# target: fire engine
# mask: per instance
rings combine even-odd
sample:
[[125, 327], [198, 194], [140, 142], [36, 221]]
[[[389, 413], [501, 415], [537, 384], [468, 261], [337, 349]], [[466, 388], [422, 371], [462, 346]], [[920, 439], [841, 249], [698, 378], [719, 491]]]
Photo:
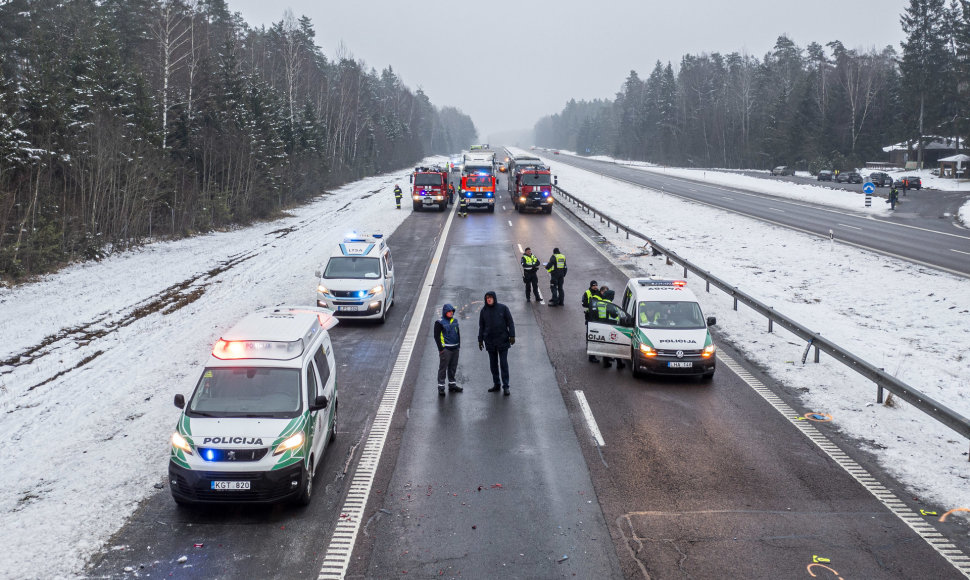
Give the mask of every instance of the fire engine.
[[448, 203], [447, 182], [448, 172], [439, 168], [417, 167], [409, 179], [412, 184], [412, 192], [413, 210], [418, 211], [435, 206], [438, 211], [445, 211]]
[[494, 159], [494, 153], [480, 153], [478, 154], [465, 154], [461, 182], [461, 194], [467, 202], [469, 208], [477, 207], [486, 208], [490, 212], [495, 213], [495, 191], [496, 179], [493, 173]]
[[553, 186], [551, 173], [549, 167], [529, 165], [531, 166], [517, 166], [514, 174], [509, 177], [512, 201], [517, 211], [522, 213], [528, 210], [537, 210], [548, 214], [552, 212], [553, 202], [552, 186]]

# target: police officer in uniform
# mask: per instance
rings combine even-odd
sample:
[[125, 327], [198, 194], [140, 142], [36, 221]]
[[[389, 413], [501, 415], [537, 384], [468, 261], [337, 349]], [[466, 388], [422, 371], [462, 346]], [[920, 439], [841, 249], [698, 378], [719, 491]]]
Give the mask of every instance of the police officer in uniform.
[[[599, 291], [597, 283], [595, 280], [591, 280], [588, 288], [584, 292], [581, 301], [584, 316], [584, 320], [587, 324], [592, 319], [590, 310], [591, 304], [595, 298], [599, 298]], [[599, 362], [599, 359], [594, 355], [589, 355], [588, 358], [589, 362]]]
[[550, 273], [550, 278], [551, 298], [548, 306], [564, 306], [563, 282], [567, 271], [566, 259], [558, 247], [553, 249], [552, 255], [545, 266], [546, 270]]
[[[600, 290], [600, 294], [594, 294], [590, 301], [589, 320], [611, 324], [618, 324], [620, 320], [620, 314], [619, 310], [611, 301], [614, 294], [605, 284]], [[604, 356], [603, 361], [604, 368], [612, 368], [613, 358]], [[626, 368], [623, 360], [616, 360], [618, 369]], [[589, 358], [593, 360], [594, 356]]]
[[401, 201], [403, 193], [399, 185], [395, 184], [394, 193], [396, 204], [396, 209], [401, 209]]
[[542, 303], [542, 299], [539, 293], [537, 285], [538, 281], [538, 277], [537, 273], [539, 266], [539, 259], [533, 255], [531, 248], [526, 247], [524, 253], [521, 259], [521, 264], [523, 271], [523, 281], [525, 285], [526, 302], [531, 302], [530, 293], [534, 295], [537, 302]]

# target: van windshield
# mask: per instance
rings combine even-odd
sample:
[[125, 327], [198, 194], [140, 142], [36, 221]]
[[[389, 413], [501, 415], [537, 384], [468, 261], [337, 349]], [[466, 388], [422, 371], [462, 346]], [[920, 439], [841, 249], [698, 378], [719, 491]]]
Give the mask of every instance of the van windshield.
[[340, 279], [375, 279], [380, 277], [380, 267], [379, 258], [369, 257], [331, 257], [323, 274], [323, 278]]
[[637, 323], [640, 327], [649, 328], [663, 328], [690, 329], [707, 328], [699, 305], [695, 302], [658, 301], [654, 302], [642, 301], [638, 303]]
[[301, 414], [302, 403], [299, 370], [289, 368], [236, 367], [232, 368], [206, 368], [186, 408], [186, 416], [294, 418]]

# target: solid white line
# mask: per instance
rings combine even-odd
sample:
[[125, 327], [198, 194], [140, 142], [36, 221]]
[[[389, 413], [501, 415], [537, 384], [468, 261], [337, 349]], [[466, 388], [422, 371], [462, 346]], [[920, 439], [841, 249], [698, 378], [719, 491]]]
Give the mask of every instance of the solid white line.
[[517, 245], [520, 254], [524, 254], [524, 251], [522, 246], [519, 242]]
[[960, 251], [962, 250], [951, 249], [951, 251], [963, 254], [970, 255], [970, 252]]
[[781, 213], [786, 213], [786, 210], [781, 209], [777, 208], [767, 208], [774, 211], [783, 212]]
[[598, 446], [603, 447], [605, 443], [588, 403], [582, 390], [576, 390], [575, 393], [582, 411], [592, 435]]
[[[357, 467], [349, 487], [356, 497], [369, 497], [383, 449], [405, 377], [425, 314], [434, 279], [440, 266], [440, 261], [455, 214], [450, 212], [426, 276], [411, 319], [378, 409], [371, 426]], [[363, 518], [366, 501], [362, 503], [348, 494], [339, 513], [340, 517], [337, 523], [337, 530], [342, 533], [331, 538], [325, 552], [324, 565], [318, 576], [318, 580], [334, 580], [344, 578], [351, 559], [353, 549]]]
[[844, 227], [858, 230], [862, 230], [864, 228], [849, 225], [840, 223], [837, 223], [837, 225]]

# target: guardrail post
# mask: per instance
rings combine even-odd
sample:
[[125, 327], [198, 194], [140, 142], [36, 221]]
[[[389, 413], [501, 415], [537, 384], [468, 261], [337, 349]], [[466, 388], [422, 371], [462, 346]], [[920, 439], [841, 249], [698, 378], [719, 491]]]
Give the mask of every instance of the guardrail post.
[[706, 292], [709, 293], [710, 293], [710, 281], [708, 280], [706, 280]]
[[772, 333], [773, 331], [773, 320], [772, 318], [768, 318], [768, 333]]
[[820, 362], [820, 351], [818, 346], [817, 345], [815, 347], [814, 360], [815, 364]]
[[733, 301], [733, 310], [737, 311], [738, 309], [738, 299], [734, 291], [732, 291]]
[[626, 230], [626, 239], [629, 239], [629, 230]]
[[686, 266], [684, 266], [684, 272], [683, 277], [686, 278], [687, 278], [688, 274], [688, 270]]
[[883, 386], [879, 384], [877, 384], [877, 403], [882, 404], [883, 402]]

